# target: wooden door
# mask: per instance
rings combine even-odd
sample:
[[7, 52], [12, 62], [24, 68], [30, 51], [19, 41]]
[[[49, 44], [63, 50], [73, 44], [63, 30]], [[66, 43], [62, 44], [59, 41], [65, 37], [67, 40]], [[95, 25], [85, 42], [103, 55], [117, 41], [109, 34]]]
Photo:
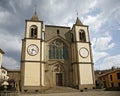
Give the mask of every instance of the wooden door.
[[56, 73], [56, 86], [62, 86], [63, 85], [62, 81], [63, 83], [62, 74], [63, 73]]

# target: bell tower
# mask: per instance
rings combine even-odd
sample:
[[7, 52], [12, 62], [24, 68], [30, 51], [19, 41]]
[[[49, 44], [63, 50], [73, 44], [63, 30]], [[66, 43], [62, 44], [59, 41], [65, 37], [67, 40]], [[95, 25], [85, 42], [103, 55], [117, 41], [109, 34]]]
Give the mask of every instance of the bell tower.
[[41, 68], [42, 64], [41, 65], [42, 59], [41, 55], [42, 51], [42, 34], [43, 22], [39, 20], [38, 16], [37, 15], [36, 11], [35, 10], [34, 14], [30, 20], [26, 20], [25, 32], [25, 36], [23, 40], [22, 38], [22, 45], [21, 62], [21, 90], [22, 92], [27, 91], [39, 91], [41, 86], [42, 86], [42, 66]]
[[71, 46], [72, 50], [72, 64], [73, 80], [73, 84], [74, 86], [79, 88], [81, 90], [86, 89], [90, 89], [95, 87], [95, 81], [93, 67], [93, 62], [92, 53], [90, 39], [89, 35], [88, 26], [81, 24], [83, 23], [79, 20], [78, 16], [76, 22], [73, 26], [72, 31], [71, 35], [72, 33], [72, 42]]
[[2, 65], [2, 60], [3, 54], [5, 54], [1, 48], [0, 51], [0, 69]]

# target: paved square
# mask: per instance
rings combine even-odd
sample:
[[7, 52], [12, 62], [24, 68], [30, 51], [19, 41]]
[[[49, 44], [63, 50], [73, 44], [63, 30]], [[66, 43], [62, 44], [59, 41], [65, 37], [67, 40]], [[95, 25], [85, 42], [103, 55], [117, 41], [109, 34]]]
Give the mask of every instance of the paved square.
[[120, 91], [110, 91], [98, 90], [94, 89], [96, 90], [88, 90], [81, 92], [79, 90], [67, 87], [55, 87], [57, 88], [52, 88], [44, 92], [40, 93], [34, 93], [22, 94], [21, 92], [20, 96], [120, 96]]

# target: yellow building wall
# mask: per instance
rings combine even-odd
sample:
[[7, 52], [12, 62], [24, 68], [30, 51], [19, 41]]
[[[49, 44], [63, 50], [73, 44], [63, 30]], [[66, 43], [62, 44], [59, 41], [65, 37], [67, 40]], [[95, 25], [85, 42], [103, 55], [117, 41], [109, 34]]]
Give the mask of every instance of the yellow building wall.
[[[117, 78], [117, 73], [119, 72], [115, 71], [117, 72], [114, 72], [110, 74], [108, 74], [108, 76], [109, 86], [112, 87], [111, 83], [115, 84], [114, 85], [114, 87], [119, 87], [118, 83], [120, 83], [120, 79]], [[110, 75], [112, 75], [112, 79], [111, 81]]]
[[40, 63], [36, 63], [30, 62], [29, 63], [25, 63], [25, 72], [24, 77], [25, 75], [24, 80], [24, 86], [40, 86]]
[[80, 83], [83, 84], [93, 84], [93, 80], [92, 69], [91, 71], [92, 67], [91, 69], [91, 64], [81, 64], [79, 65], [80, 71], [79, 69], [80, 73], [80, 79], [81, 77]]

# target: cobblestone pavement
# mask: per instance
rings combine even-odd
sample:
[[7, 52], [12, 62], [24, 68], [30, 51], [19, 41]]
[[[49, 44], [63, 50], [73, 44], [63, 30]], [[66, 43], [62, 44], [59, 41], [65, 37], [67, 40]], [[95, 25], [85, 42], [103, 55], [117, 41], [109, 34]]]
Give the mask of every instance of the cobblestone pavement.
[[44, 92], [40, 93], [35, 93], [21, 94], [18, 96], [120, 96], [120, 91], [111, 91], [97, 90], [87, 90], [83, 92], [81, 92], [78, 90], [72, 88], [66, 87], [55, 87], [57, 88], [53, 88], [49, 90], [47, 90], [47, 91], [43, 93]]

